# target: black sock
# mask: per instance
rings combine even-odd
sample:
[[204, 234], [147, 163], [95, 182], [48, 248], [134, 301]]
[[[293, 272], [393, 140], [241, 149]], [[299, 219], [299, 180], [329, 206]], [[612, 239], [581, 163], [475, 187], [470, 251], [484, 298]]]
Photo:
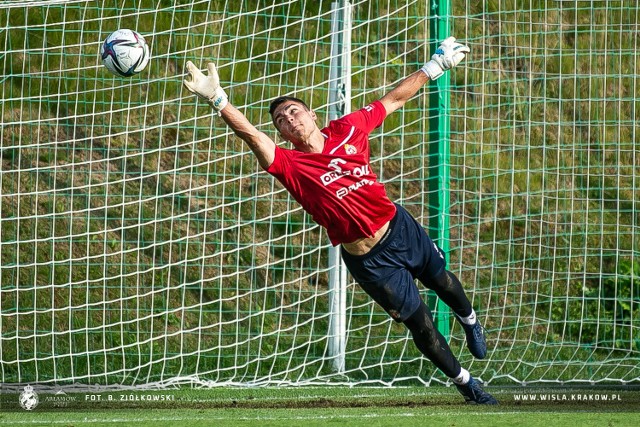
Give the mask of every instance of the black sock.
[[427, 305], [421, 301], [421, 305], [404, 323], [412, 333], [413, 339], [415, 344], [420, 351], [425, 356], [448, 377], [453, 378], [459, 375], [461, 371], [460, 364], [453, 354], [448, 344], [443, 336], [435, 327], [433, 323], [431, 313]]
[[460, 317], [468, 317], [472, 312], [472, 307], [470, 302], [465, 293], [461, 283], [455, 275], [447, 270], [443, 270], [441, 274], [434, 279], [428, 280], [419, 278], [426, 287], [434, 291], [439, 298], [447, 305]]

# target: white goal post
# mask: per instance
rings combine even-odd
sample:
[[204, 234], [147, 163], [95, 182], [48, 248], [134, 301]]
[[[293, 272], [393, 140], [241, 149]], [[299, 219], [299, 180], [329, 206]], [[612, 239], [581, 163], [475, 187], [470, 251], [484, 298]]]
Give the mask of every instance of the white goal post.
[[[448, 379], [419, 354], [406, 330], [377, 307], [348, 276], [325, 234], [275, 180], [262, 171], [250, 151], [209, 108], [181, 87], [187, 59], [204, 69], [207, 61], [215, 61], [229, 98], [257, 127], [280, 142], [267, 114], [269, 102], [278, 95], [301, 96], [326, 121], [372, 102], [428, 60], [434, 48], [429, 29], [446, 17], [452, 33], [472, 48], [464, 63], [446, 75], [450, 87], [441, 93], [429, 85], [371, 135], [372, 165], [391, 196], [427, 226], [434, 224], [429, 185], [434, 116], [445, 117], [450, 127], [448, 169], [448, 266], [460, 277], [488, 333], [488, 359], [475, 361], [465, 347], [464, 332], [453, 320], [444, 331], [457, 358], [481, 380], [493, 384], [637, 383], [640, 379], [640, 262], [638, 148], [638, 41], [640, 5], [629, 1], [571, 2], [449, 1], [450, 16], [440, 17], [430, 8], [439, 1], [409, 0], [296, 1], [198, 0], [176, 2], [136, 1], [134, 6], [62, 0], [58, 1], [11, 1], [0, 4], [1, 123], [0, 170], [0, 382], [5, 386], [30, 384], [123, 387], [342, 384], [396, 385], [446, 383]], [[100, 64], [99, 47], [106, 36], [117, 28], [132, 28], [144, 35], [152, 50], [147, 69], [130, 78], [115, 78]], [[436, 100], [447, 96], [447, 109]]]

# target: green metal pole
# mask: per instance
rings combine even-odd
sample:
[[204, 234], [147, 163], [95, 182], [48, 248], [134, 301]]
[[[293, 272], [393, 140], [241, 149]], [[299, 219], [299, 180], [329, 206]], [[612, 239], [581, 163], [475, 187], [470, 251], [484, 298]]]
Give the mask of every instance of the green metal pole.
[[[449, 177], [450, 151], [449, 147], [450, 133], [449, 117], [450, 101], [449, 95], [450, 87], [449, 72], [429, 85], [429, 186], [429, 233], [431, 237], [447, 256], [449, 249], [449, 211], [450, 207], [449, 190]], [[431, 7], [430, 37], [432, 45], [431, 52], [435, 51], [441, 41], [449, 37], [450, 0], [432, 0]], [[442, 301], [437, 300], [434, 313], [436, 325], [445, 338], [449, 339], [450, 333], [450, 317], [449, 308]], [[437, 299], [432, 294], [430, 301]]]

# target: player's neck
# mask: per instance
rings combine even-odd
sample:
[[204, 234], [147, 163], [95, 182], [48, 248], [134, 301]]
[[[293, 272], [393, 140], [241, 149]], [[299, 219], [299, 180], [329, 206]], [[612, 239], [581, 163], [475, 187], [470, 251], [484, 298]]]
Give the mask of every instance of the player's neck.
[[325, 142], [325, 138], [317, 127], [309, 136], [306, 140], [295, 143], [294, 144], [297, 150], [308, 153], [321, 153], [323, 150]]

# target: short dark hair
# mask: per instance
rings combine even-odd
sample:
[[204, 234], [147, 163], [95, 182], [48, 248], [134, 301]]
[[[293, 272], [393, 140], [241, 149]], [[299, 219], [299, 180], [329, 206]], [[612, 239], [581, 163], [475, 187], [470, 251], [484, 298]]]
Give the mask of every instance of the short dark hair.
[[278, 106], [283, 103], [289, 101], [294, 101], [301, 104], [306, 108], [304, 109], [310, 110], [310, 109], [304, 101], [298, 98], [289, 96], [280, 96], [273, 100], [270, 105], [269, 109], [269, 113], [273, 118], [273, 114]]

